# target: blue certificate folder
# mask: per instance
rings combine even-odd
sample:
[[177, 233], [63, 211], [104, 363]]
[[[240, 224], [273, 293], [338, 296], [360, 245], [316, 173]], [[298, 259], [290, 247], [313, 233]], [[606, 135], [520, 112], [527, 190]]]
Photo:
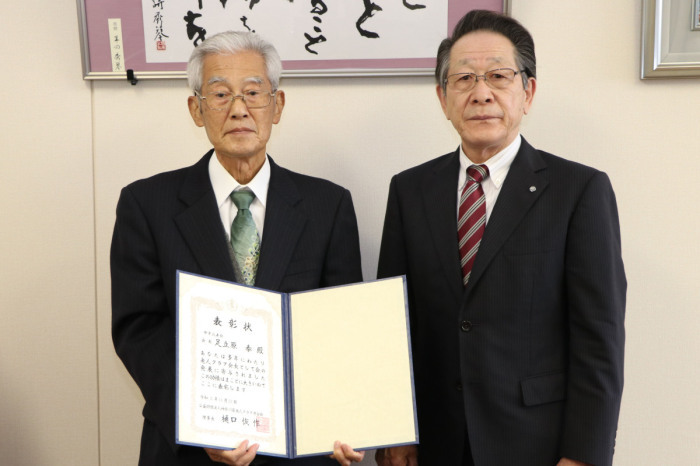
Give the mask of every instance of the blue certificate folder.
[[339, 440], [359, 450], [418, 443], [418, 438], [405, 276], [296, 293], [281, 293], [177, 271], [177, 370], [176, 439], [179, 444], [231, 449], [245, 440], [259, 444], [258, 454], [291, 458], [332, 453], [334, 441]]

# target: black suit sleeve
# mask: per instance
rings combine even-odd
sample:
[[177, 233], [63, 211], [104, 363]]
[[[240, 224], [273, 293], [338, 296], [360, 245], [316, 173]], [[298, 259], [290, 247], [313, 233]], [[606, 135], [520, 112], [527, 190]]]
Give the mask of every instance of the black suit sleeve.
[[[406, 275], [409, 316], [412, 323], [410, 327], [412, 341], [415, 347], [418, 331], [415, 318], [415, 303], [413, 291], [413, 278], [408, 269], [408, 253], [404, 234], [406, 226], [402, 217], [401, 198], [398, 192], [398, 179], [396, 175], [391, 180], [385, 216], [378, 262], [377, 277], [379, 279]], [[420, 370], [422, 357], [414, 357], [413, 362], [415, 370]]]
[[562, 456], [597, 465], [611, 465], [623, 385], [624, 329], [624, 315], [626, 295], [626, 281], [621, 254], [620, 230], [615, 197], [608, 177], [600, 172], [592, 177], [581, 196], [570, 222], [567, 236], [565, 272], [568, 308], [569, 342], [569, 367], [568, 388], [561, 451]]
[[112, 287], [112, 336], [116, 351], [146, 399], [145, 417], [157, 426], [163, 436], [175, 450], [175, 420], [174, 377], [175, 359], [174, 340], [175, 328], [165, 290], [157, 246], [147, 218], [134, 195], [128, 187], [123, 189], [118, 204], [110, 255]]
[[397, 179], [395, 175], [391, 180], [381, 243], [377, 275], [378, 278], [385, 278], [407, 274], [405, 243], [403, 234], [404, 228], [401, 216], [401, 210], [399, 206], [399, 197], [397, 193]]
[[358, 227], [354, 208], [350, 192], [343, 189], [343, 194], [337, 209], [331, 232], [323, 273], [321, 279], [321, 287], [334, 286], [362, 282], [362, 274]]

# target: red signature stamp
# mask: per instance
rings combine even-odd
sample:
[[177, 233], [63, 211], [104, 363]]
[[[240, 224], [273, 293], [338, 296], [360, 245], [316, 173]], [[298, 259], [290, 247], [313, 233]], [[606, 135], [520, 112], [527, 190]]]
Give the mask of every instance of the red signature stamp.
[[267, 417], [257, 417], [256, 422], [256, 429], [258, 432], [265, 433], [269, 433], [270, 431], [270, 419]]

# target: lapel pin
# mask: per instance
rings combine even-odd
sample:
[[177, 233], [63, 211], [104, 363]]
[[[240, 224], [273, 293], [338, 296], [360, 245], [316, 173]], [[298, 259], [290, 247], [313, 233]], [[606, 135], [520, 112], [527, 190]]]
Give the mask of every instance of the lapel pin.
[[535, 186], [531, 186], [529, 189], [530, 192], [535, 192], [537, 188]]

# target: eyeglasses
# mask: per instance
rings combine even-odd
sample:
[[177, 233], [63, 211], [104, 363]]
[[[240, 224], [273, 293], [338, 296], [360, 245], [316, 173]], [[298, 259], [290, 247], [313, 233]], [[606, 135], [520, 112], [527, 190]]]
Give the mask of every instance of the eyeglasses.
[[479, 78], [483, 78], [487, 85], [495, 89], [503, 89], [509, 86], [513, 81], [516, 75], [526, 71], [522, 70], [517, 71], [510, 68], [500, 68], [488, 71], [482, 75], [478, 75], [474, 73], [458, 73], [450, 75], [445, 79], [445, 84], [457, 92], [465, 92], [474, 88]]
[[199, 98], [206, 101], [207, 106], [212, 110], [217, 111], [221, 111], [228, 110], [237, 97], [241, 99], [248, 109], [253, 109], [266, 107], [271, 103], [272, 99], [276, 92], [253, 90], [247, 90], [243, 94], [235, 95], [231, 92], [221, 91], [211, 92], [203, 96], [197, 92], [194, 94]]

